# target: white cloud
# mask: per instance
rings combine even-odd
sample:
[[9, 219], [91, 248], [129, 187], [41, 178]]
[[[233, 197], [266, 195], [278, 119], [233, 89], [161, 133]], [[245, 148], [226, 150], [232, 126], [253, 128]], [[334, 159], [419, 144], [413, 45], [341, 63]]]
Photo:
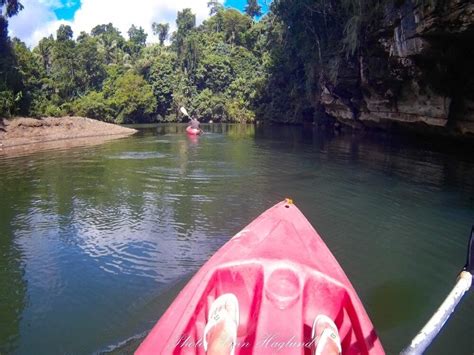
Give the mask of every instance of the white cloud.
[[196, 16], [198, 25], [210, 15], [207, 6], [208, 0], [136, 0], [132, 1], [120, 0], [81, 0], [81, 6], [76, 12], [74, 18], [70, 21], [58, 20], [53, 9], [63, 6], [58, 0], [23, 0], [24, 10], [10, 20], [9, 28], [12, 36], [17, 36], [31, 46], [36, 45], [41, 38], [55, 33], [61, 23], [70, 24], [76, 36], [82, 31], [89, 32], [96, 25], [112, 22], [127, 39], [127, 32], [132, 24], [143, 27], [148, 34], [148, 42], [156, 42], [157, 38], [152, 33], [151, 26], [153, 22], [170, 22], [171, 30], [175, 30], [175, 23], [177, 12], [189, 7]]
[[45, 24], [49, 24], [57, 21], [56, 16], [49, 5], [39, 1], [26, 0], [22, 1], [25, 7], [18, 15], [9, 20], [9, 27], [10, 35], [20, 38], [29, 45], [38, 41], [41, 37], [38, 39], [34, 38], [37, 36], [41, 36], [43, 31], [42, 30]]

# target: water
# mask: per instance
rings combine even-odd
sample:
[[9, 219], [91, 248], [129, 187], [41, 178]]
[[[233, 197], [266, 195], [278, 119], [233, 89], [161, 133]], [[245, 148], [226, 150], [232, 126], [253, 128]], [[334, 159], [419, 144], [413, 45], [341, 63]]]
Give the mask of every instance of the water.
[[[226, 241], [259, 214], [285, 197], [290, 196], [320, 233], [350, 278], [374, 323], [388, 353], [395, 353], [408, 343], [449, 291], [465, 259], [467, 238], [474, 219], [474, 157], [389, 138], [380, 139], [347, 135], [329, 135], [302, 128], [217, 125], [205, 127], [210, 133], [200, 137], [188, 138], [182, 125], [142, 126], [139, 135], [95, 146], [50, 150], [18, 157], [0, 157], [0, 353], [29, 354], [87, 354], [110, 349], [150, 329], [184, 282]], [[472, 294], [467, 296], [430, 350], [431, 354], [472, 354], [474, 350], [474, 298]], [[119, 348], [119, 352], [133, 351], [136, 341], [131, 345]]]

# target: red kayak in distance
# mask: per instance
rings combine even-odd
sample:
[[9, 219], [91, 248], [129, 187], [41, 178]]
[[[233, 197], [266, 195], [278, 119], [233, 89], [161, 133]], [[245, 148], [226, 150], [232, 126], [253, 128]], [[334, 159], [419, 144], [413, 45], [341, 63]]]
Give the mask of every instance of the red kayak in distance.
[[190, 127], [192, 126], [188, 126], [186, 129], [187, 134], [192, 135], [199, 135], [203, 132], [199, 129], [197, 129]]
[[286, 200], [267, 210], [231, 239], [208, 260], [179, 294], [137, 350], [135, 354], [205, 354], [202, 339], [210, 307], [213, 301], [222, 294], [233, 293], [238, 299], [240, 316], [235, 354], [312, 354], [311, 329], [316, 316], [323, 314], [331, 318], [338, 328], [343, 354], [385, 354], [382, 346], [371, 322], [360, 300], [346, 275], [319, 235], [291, 200]]

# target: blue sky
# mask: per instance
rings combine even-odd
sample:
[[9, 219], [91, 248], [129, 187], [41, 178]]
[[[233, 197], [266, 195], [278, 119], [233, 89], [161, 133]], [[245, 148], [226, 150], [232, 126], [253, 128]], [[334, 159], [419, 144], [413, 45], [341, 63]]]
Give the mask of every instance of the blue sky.
[[68, 1], [66, 0], [61, 0], [61, 3], [65, 6], [53, 9], [54, 12], [59, 20], [70, 20], [74, 18], [74, 16], [75, 12], [79, 9], [81, 4], [79, 0]]
[[[171, 32], [175, 30], [176, 13], [184, 8], [190, 8], [196, 16], [198, 25], [209, 16], [208, 0], [135, 0], [131, 2], [127, 0], [20, 0], [25, 7], [20, 13], [9, 20], [9, 31], [11, 37], [18, 37], [31, 47], [35, 46], [41, 38], [55, 34], [60, 24], [66, 24], [71, 26], [76, 37], [81, 31], [89, 32], [95, 25], [104, 24], [111, 22], [125, 35], [132, 24], [143, 27], [148, 34], [148, 42], [153, 43], [159, 40], [153, 35], [151, 26], [153, 22], [161, 23], [166, 22], [170, 24]], [[228, 7], [233, 7], [243, 11], [246, 5], [247, 0], [220, 0]], [[264, 12], [268, 10], [266, 4], [272, 0], [258, 0]]]

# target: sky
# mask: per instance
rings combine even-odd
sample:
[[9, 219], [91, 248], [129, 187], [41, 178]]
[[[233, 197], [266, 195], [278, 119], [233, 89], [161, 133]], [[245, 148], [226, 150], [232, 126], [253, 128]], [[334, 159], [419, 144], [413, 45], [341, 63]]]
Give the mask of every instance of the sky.
[[[184, 8], [191, 8], [196, 17], [198, 25], [210, 15], [207, 6], [208, 0], [136, 0], [132, 1], [122, 0], [20, 0], [25, 7], [20, 13], [9, 20], [9, 31], [11, 37], [17, 37], [33, 48], [42, 38], [51, 34], [55, 35], [56, 31], [61, 24], [67, 24], [71, 26], [76, 37], [81, 31], [89, 32], [93, 27], [99, 24], [105, 24], [112, 22], [122, 33], [126, 37], [127, 32], [131, 25], [142, 26], [148, 34], [148, 42], [153, 43], [159, 40], [152, 33], [151, 26], [153, 22], [161, 23], [166, 22], [170, 23], [171, 31], [175, 30], [176, 13]], [[243, 11], [247, 0], [219, 0], [227, 7], [232, 7]], [[264, 12], [268, 10], [268, 5], [272, 0], [258, 0]]]

